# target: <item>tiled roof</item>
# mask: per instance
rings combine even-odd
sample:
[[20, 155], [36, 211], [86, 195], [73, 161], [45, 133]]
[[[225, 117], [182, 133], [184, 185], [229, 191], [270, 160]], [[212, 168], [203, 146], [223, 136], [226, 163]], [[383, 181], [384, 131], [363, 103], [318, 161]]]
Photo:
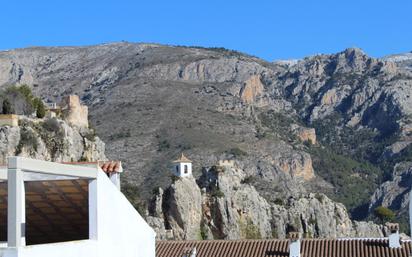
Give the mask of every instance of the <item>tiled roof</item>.
[[97, 161], [95, 162], [63, 162], [63, 164], [77, 165], [88, 166], [92, 166], [97, 165], [106, 173], [116, 173], [123, 172], [121, 161]]
[[174, 163], [185, 162], [191, 163], [192, 161], [187, 158], [182, 152], [181, 155], [178, 159], [174, 161]]
[[[215, 240], [193, 241], [158, 241], [156, 244], [156, 257], [181, 257], [193, 250], [195, 246], [197, 252], [196, 257], [289, 257], [289, 240], [266, 239], [268, 240]], [[388, 239], [301, 239], [301, 257], [408, 257], [411, 250], [411, 241], [403, 241], [400, 248], [393, 249], [389, 248]]]

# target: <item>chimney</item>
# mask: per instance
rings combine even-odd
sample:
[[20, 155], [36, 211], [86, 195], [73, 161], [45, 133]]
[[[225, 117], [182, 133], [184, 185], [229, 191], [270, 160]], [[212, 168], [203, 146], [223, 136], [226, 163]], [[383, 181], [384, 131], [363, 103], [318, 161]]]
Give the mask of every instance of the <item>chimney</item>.
[[289, 240], [290, 238], [289, 256], [290, 257], [300, 257], [300, 233], [298, 232], [289, 232], [288, 235]]
[[191, 248], [189, 247], [185, 247], [183, 250], [183, 255], [181, 256], [186, 257], [196, 257], [197, 252], [196, 247]]
[[386, 226], [389, 233], [389, 248], [399, 248], [401, 247], [400, 242], [399, 228], [399, 224], [397, 223], [386, 223]]
[[197, 252], [196, 247], [194, 247], [191, 253], [190, 257], [196, 257]]

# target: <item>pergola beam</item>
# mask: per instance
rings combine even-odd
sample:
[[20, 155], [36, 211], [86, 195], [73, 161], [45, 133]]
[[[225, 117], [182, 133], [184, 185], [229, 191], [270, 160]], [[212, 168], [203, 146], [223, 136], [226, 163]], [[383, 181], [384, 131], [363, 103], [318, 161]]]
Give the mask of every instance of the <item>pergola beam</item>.
[[14, 156], [8, 158], [8, 169], [18, 169], [22, 170], [26, 172], [32, 172], [53, 175], [69, 176], [74, 177], [95, 179], [97, 176], [97, 169], [95, 168], [80, 166], [64, 164], [50, 162], [31, 159], [22, 157], [18, 157]]

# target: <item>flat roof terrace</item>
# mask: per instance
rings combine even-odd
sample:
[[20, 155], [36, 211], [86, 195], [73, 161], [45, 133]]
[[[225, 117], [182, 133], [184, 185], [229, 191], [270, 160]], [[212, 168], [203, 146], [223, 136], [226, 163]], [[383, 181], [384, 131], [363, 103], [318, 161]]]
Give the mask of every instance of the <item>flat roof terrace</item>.
[[8, 157], [8, 167], [0, 167], [0, 257], [17, 257], [80, 256], [94, 257], [101, 256], [155, 256], [155, 233], [148, 225], [120, 191], [119, 173], [114, 171], [108, 172], [98, 165], [73, 165], [36, 160], [20, 157]]

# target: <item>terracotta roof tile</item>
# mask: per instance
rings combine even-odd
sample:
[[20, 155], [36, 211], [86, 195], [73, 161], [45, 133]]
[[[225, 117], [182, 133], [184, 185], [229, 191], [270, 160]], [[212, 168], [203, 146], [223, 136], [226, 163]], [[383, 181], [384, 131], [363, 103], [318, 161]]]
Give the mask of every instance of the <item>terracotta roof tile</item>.
[[182, 152], [181, 155], [177, 160], [173, 161], [174, 163], [185, 162], [191, 163], [192, 161], [187, 158]]
[[[191, 251], [195, 246], [197, 251], [196, 257], [289, 257], [289, 240], [266, 239], [266, 240], [215, 240], [193, 241], [160, 241], [156, 242], [156, 257], [181, 257]], [[408, 257], [411, 250], [411, 241], [402, 241], [401, 248], [389, 248], [388, 239], [383, 238], [381, 239], [301, 239], [301, 257]]]

